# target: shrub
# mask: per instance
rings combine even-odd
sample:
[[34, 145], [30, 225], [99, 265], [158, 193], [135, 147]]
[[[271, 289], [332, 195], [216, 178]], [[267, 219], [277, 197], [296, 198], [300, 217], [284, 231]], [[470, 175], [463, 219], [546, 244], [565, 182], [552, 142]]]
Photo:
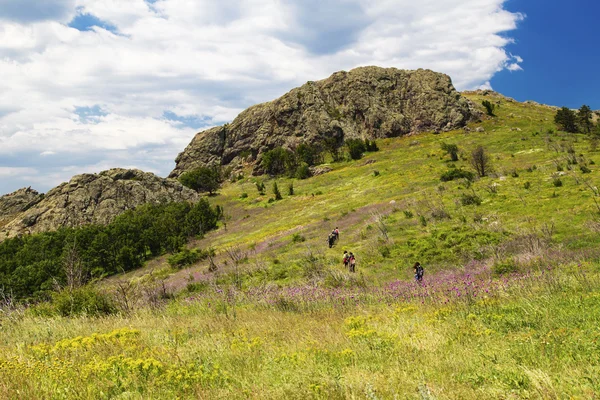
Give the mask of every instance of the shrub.
[[467, 171], [460, 169], [452, 168], [454, 169], [450, 169], [442, 174], [440, 178], [442, 182], [452, 181], [456, 179], [460, 179], [463, 178], [469, 180], [467, 181], [471, 181], [475, 178], [473, 177], [475, 176], [473, 172]]
[[208, 192], [212, 194], [219, 188], [222, 181], [222, 176], [220, 168], [201, 167], [182, 174], [179, 180], [183, 185], [192, 189], [198, 192]]
[[243, 199], [247, 198], [248, 197], [248, 193], [244, 192], [240, 194], [240, 198]]
[[511, 260], [503, 260], [505, 261], [495, 263], [493, 267], [493, 270], [494, 274], [498, 275], [502, 275], [514, 273], [518, 271], [518, 268], [516, 264]]
[[472, 166], [480, 177], [486, 176], [492, 169], [491, 164], [491, 160], [486, 150], [481, 146], [479, 146], [472, 151], [470, 160]]
[[182, 268], [191, 265], [200, 260], [200, 254], [195, 250], [190, 250], [186, 248], [181, 251], [169, 257], [167, 261], [170, 266], [176, 268]]
[[373, 172], [373, 176], [376, 177], [380, 175], [380, 172], [378, 170], [374, 170]]
[[532, 184], [528, 181], [524, 183], [524, 188], [528, 190], [529, 188], [530, 190], [531, 185]]
[[580, 168], [581, 172], [585, 174], [587, 173], [591, 173], [591, 171], [587, 166], [583, 165], [581, 165]]
[[312, 176], [308, 163], [302, 162], [298, 167], [295, 172], [294, 176], [298, 179], [306, 179]]
[[408, 219], [412, 218], [414, 214], [410, 211], [408, 210], [404, 210], [403, 212], [406, 218]]
[[278, 188], [277, 182], [274, 182], [273, 185], [273, 193], [275, 196], [275, 200], [282, 200], [282, 196]]
[[294, 189], [294, 187], [293, 182], [290, 182], [288, 186], [288, 193], [291, 197], [292, 196], [295, 194]]
[[379, 151], [379, 149], [377, 144], [375, 140], [373, 140], [365, 139], [365, 147], [367, 152], [375, 152]]
[[296, 153], [300, 162], [306, 164], [310, 166], [316, 165], [322, 163], [323, 159], [323, 151], [319, 146], [302, 143], [296, 149]]
[[391, 256], [391, 252], [388, 246], [382, 246], [378, 248], [379, 252], [383, 258], [388, 258]]
[[275, 149], [265, 152], [262, 157], [261, 164], [266, 173], [275, 176], [282, 175], [286, 173], [292, 173], [296, 170], [298, 162], [295, 154], [280, 147], [275, 148]]
[[457, 161], [459, 160], [458, 155], [458, 146], [455, 144], [442, 143], [441, 145], [441, 149], [446, 152], [450, 155], [452, 161]]
[[425, 216], [421, 215], [419, 217], [420, 225], [424, 227], [428, 226], [427, 225], [427, 220]]
[[461, 200], [460, 198], [461, 203], [463, 206], [474, 205], [480, 205], [482, 202], [481, 198], [475, 194], [468, 194], [466, 193], [461, 195]]
[[563, 185], [563, 183], [561, 179], [557, 177], [553, 179], [553, 185], [556, 187], [562, 187]]
[[493, 104], [489, 101], [488, 100], [484, 100], [483, 102], [482, 100], [482, 104], [486, 110], [486, 114], [489, 116], [495, 116], [494, 112], [495, 106], [495, 104]]
[[349, 153], [350, 157], [352, 160], [356, 160], [361, 159], [364, 152], [366, 152], [366, 148], [365, 144], [362, 140], [358, 139], [348, 139], [345, 143], [348, 148]]
[[304, 236], [299, 233], [294, 233], [292, 237], [292, 242], [294, 243], [298, 243], [306, 241], [306, 239]]
[[265, 187], [264, 183], [260, 182], [256, 182], [255, 184], [259, 195], [264, 195], [265, 193]]
[[515, 178], [519, 177], [518, 171], [515, 169], [511, 172], [511, 176]]
[[91, 286], [87, 286], [70, 291], [66, 290], [55, 294], [53, 297], [53, 304], [59, 314], [63, 316], [89, 315], [94, 316], [103, 315], [107, 315], [117, 312], [116, 308], [108, 296], [99, 292]]

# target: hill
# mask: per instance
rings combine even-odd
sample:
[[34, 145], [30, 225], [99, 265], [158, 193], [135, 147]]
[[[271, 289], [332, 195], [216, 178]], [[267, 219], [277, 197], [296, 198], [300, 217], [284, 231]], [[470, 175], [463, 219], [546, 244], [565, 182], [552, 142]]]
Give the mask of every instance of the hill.
[[137, 170], [113, 169], [95, 174], [84, 174], [75, 176], [68, 182], [62, 184], [42, 195], [31, 189], [22, 189], [14, 193], [0, 197], [0, 240], [25, 234], [53, 231], [62, 227], [73, 227], [88, 224], [107, 224], [120, 214], [141, 204], [178, 201], [193, 201], [199, 198], [197, 193], [185, 187], [175, 180], [160, 178], [153, 174]]
[[[209, 201], [226, 212], [219, 229], [191, 241], [181, 252], [156, 257], [137, 270], [107, 278], [90, 286], [54, 294], [51, 302], [23, 309], [4, 300], [0, 350], [0, 395], [5, 398], [49, 398], [59, 390], [68, 398], [126, 397], [141, 398], [427, 398], [450, 399], [505, 398], [594, 398], [600, 394], [598, 350], [600, 311], [599, 195], [598, 142], [593, 136], [559, 132], [553, 121], [555, 109], [532, 103], [520, 103], [487, 90], [463, 94], [482, 116], [484, 99], [495, 105], [495, 115], [446, 132], [432, 131], [414, 135], [377, 139], [378, 151], [365, 153], [361, 160], [324, 161], [323, 174], [306, 179], [252, 175], [254, 164], [243, 165]], [[471, 163], [473, 152], [481, 147], [489, 162], [488, 173], [478, 178]], [[355, 252], [358, 262], [355, 275], [343, 269], [340, 256], [344, 249]], [[411, 266], [417, 260], [425, 266], [424, 284], [414, 283]], [[326, 236], [336, 226], [341, 229], [340, 242], [329, 249]], [[204, 255], [181, 265], [173, 262], [193, 252]], [[283, 200], [274, 200], [273, 183], [279, 186]], [[457, 160], [452, 162], [449, 145], [457, 146]]]
[[369, 139], [393, 137], [426, 131], [446, 131], [464, 126], [470, 119], [478, 117], [473, 114], [468, 102], [454, 88], [449, 76], [428, 70], [407, 71], [393, 68], [361, 67], [347, 72], [341, 71], [322, 81], [310, 82], [271, 102], [253, 106], [243, 112], [229, 124], [198, 133], [184, 151], [177, 156], [175, 169], [171, 172], [170, 177], [176, 177], [199, 166], [228, 165], [239, 168], [245, 161], [255, 164], [255, 172], [260, 172], [260, 162], [264, 153], [277, 147], [295, 150], [300, 143], [325, 147], [339, 147], [348, 139]]

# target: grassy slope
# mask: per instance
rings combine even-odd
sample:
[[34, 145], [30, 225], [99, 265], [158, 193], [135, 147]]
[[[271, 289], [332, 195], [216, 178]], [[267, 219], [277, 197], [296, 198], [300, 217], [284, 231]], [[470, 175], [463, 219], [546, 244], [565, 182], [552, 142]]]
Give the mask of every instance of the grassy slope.
[[[161, 310], [142, 309], [131, 314], [101, 318], [49, 318], [13, 313], [0, 320], [0, 397], [5, 398], [313, 398], [421, 398], [456, 399], [487, 398], [592, 398], [600, 394], [599, 372], [600, 270], [597, 260], [552, 262], [547, 255], [561, 247], [569, 257], [591, 258], [575, 251], [596, 247], [599, 238], [585, 224], [595, 209], [591, 191], [581, 180], [598, 181], [595, 164], [590, 174], [582, 174], [576, 164], [571, 172], [564, 166], [563, 187], [554, 187], [555, 161], [567, 155], [552, 148], [568, 142], [555, 133], [549, 142], [544, 133], [552, 127], [553, 110], [540, 106], [515, 103], [499, 98], [498, 117], [479, 124], [486, 132], [430, 134], [378, 142], [382, 150], [356, 162], [335, 164], [333, 172], [304, 181], [295, 181], [296, 196], [285, 196], [287, 180], [277, 180], [285, 200], [269, 204], [258, 196], [251, 180], [226, 185], [213, 202], [224, 205], [229, 217], [227, 228], [211, 234], [193, 246], [213, 246], [220, 252], [237, 245], [249, 258], [240, 266], [243, 286], [249, 288], [268, 282], [301, 287], [306, 280], [306, 253], [310, 247], [327, 274], [339, 273], [342, 246], [357, 253], [361, 273], [370, 288], [394, 279], [410, 280], [410, 264], [418, 259], [426, 265], [427, 279], [440, 284], [425, 290], [406, 283], [409, 295], [397, 301], [392, 295], [377, 296], [354, 288], [330, 301], [306, 302], [282, 295], [271, 302], [247, 295], [232, 301], [231, 292], [206, 289], [191, 302], [184, 295]], [[444, 141], [457, 144], [465, 154], [480, 143], [492, 153], [497, 177], [483, 178], [468, 188], [458, 181], [440, 184], [439, 177], [449, 164], [439, 145]], [[474, 258], [487, 258], [494, 256], [519, 259], [524, 267], [531, 258], [541, 257], [535, 273], [492, 281], [484, 271], [477, 282], [465, 274], [450, 275]], [[123, 279], [162, 269], [169, 285], [184, 287], [190, 274], [219, 283], [232, 282], [232, 264], [223, 254], [219, 258], [219, 278], [205, 274], [206, 264], [175, 272], [163, 268], [163, 259]], [[341, 230], [341, 245], [331, 250], [324, 244], [327, 232], [337, 225]], [[576, 137], [575, 150], [589, 161], [599, 158], [582, 138]], [[473, 191], [484, 200], [480, 206], [462, 206], [457, 198]], [[372, 214], [383, 213], [389, 239], [382, 238]], [[444, 208], [452, 218], [437, 220], [431, 217], [431, 208]], [[550, 250], [532, 238], [552, 239]], [[292, 243], [293, 233], [304, 235], [306, 242]], [[425, 215], [428, 224], [422, 227], [417, 215]], [[547, 272], [546, 263], [562, 265]], [[415, 217], [407, 219], [402, 211], [411, 211]], [[450, 295], [439, 288], [455, 288]], [[455, 163], [468, 169], [466, 160]], [[468, 95], [479, 104], [479, 95]]]

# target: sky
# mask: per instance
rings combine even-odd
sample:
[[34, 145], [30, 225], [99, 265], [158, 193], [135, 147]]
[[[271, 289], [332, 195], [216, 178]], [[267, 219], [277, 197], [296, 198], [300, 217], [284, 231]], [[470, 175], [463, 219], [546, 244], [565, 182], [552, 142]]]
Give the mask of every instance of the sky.
[[516, 99], [576, 107], [584, 103], [600, 110], [598, 66], [597, 35], [593, 28], [600, 10], [594, 1], [575, 0], [567, 8], [556, 0], [298, 0], [0, 0], [0, 195], [29, 185], [42, 193], [80, 173], [100, 171], [115, 167], [137, 168], [165, 176], [174, 168], [174, 160], [198, 131], [233, 120], [240, 111], [256, 103], [271, 100], [308, 81], [322, 79], [337, 71], [367, 65], [408, 69], [427, 68], [450, 75], [457, 89], [491, 88]]

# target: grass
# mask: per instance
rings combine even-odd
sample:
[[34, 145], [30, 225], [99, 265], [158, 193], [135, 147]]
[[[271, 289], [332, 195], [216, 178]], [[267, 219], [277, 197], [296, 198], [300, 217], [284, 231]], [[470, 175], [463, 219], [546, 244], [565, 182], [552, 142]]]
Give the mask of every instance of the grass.
[[[478, 398], [586, 399], [600, 396], [599, 326], [600, 312], [600, 266], [597, 210], [598, 154], [583, 136], [552, 132], [554, 109], [477, 92], [466, 95], [477, 105], [485, 98], [496, 104], [495, 116], [458, 131], [377, 141], [381, 150], [358, 161], [331, 163], [332, 172], [305, 180], [293, 180], [294, 195], [269, 203], [270, 193], [259, 195], [252, 176], [227, 184], [210, 201], [224, 206], [227, 217], [219, 230], [189, 244], [190, 249], [215, 249], [215, 256], [180, 270], [169, 267], [166, 258], [155, 259], [138, 271], [105, 280], [98, 285], [116, 298], [120, 313], [105, 317], [56, 317], [51, 305], [39, 305], [25, 310], [4, 308], [0, 315], [0, 397], [10, 399], [83, 398], [261, 398], [473, 399]], [[468, 159], [470, 151], [481, 144], [491, 155], [494, 173], [473, 182], [460, 179], [442, 183], [440, 177], [452, 168], [471, 170]], [[344, 248], [357, 255], [357, 275], [342, 270], [341, 259]], [[425, 266], [425, 286], [412, 282], [412, 264], [417, 260]], [[453, 162], [441, 148], [441, 142], [459, 145], [459, 161]], [[339, 226], [340, 242], [331, 250], [326, 244], [327, 234]], [[279, 188], [289, 186], [290, 179], [276, 179]], [[269, 189], [274, 180], [260, 178]], [[578, 165], [570, 164], [574, 153]]]

